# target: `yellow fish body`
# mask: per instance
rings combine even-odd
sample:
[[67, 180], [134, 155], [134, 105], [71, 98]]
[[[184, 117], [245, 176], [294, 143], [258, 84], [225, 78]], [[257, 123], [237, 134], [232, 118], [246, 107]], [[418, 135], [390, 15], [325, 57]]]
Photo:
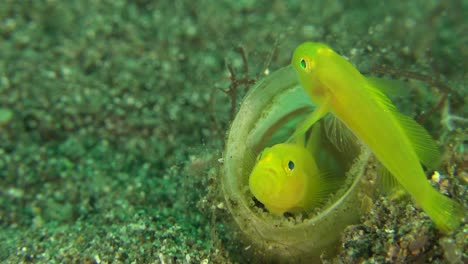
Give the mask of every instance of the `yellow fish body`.
[[257, 161], [249, 177], [249, 186], [252, 193], [271, 213], [280, 214], [302, 210], [306, 210], [314, 206], [320, 199], [321, 189], [324, 186], [315, 161], [310, 152], [304, 147], [299, 144], [281, 143], [265, 149], [259, 156]]
[[389, 99], [344, 58], [336, 53], [329, 47], [323, 43], [306, 42], [297, 47], [293, 55], [292, 66], [296, 69], [301, 84], [312, 100], [317, 106], [316, 110], [298, 127], [293, 137], [301, 136], [312, 125], [330, 111], [339, 119], [360, 139], [368, 145], [378, 159], [383, 165], [413, 197], [429, 215], [440, 229], [447, 231], [455, 229], [459, 224], [462, 213], [458, 204], [434, 190], [427, 180], [421, 164], [432, 165], [440, 158], [435, 142], [423, 128], [412, 119], [399, 113]]

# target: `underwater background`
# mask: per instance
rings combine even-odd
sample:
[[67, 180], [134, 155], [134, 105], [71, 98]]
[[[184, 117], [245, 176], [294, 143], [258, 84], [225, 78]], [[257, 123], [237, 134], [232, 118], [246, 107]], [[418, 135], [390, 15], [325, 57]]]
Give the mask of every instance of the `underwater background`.
[[[408, 81], [408, 91], [395, 97], [394, 102], [402, 111], [418, 120], [436, 138], [445, 156], [439, 171], [442, 179], [433, 185], [467, 207], [467, 127], [468, 1], [358, 1], [263, 1], [180, 1], [119, 0], [111, 1], [61, 1], [55, 0], [25, 1], [3, 0], [0, 4], [0, 262], [5, 263], [230, 263], [262, 262], [240, 238], [224, 202], [219, 180], [225, 136], [237, 106], [250, 86], [265, 75], [289, 64], [294, 47], [305, 41], [322, 41], [349, 59], [362, 73]], [[343, 235], [338, 255], [324, 262], [365, 263], [402, 262], [466, 263], [468, 259], [468, 224], [447, 236], [437, 231], [427, 216], [410, 202], [379, 198], [372, 203], [371, 213], [362, 217], [362, 223], [348, 228]]]

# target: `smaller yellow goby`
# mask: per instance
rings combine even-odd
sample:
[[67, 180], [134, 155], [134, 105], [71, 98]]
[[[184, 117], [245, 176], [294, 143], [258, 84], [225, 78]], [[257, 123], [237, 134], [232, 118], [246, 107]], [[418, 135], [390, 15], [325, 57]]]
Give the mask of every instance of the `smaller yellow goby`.
[[301, 84], [317, 107], [296, 130], [290, 141], [294, 142], [296, 138], [302, 135], [316, 122], [329, 112], [339, 119], [361, 140], [368, 145], [378, 159], [382, 164], [412, 196], [442, 231], [453, 231], [459, 224], [461, 219], [465, 213], [457, 203], [436, 191], [429, 183], [423, 170], [421, 163], [430, 166], [436, 164], [440, 156], [435, 142], [424, 128], [418, 124], [412, 119], [398, 112], [388, 97], [381, 92], [375, 83], [365, 77], [350, 63], [343, 57], [334, 52], [331, 48], [322, 43], [306, 42], [297, 47], [292, 57], [292, 65], [296, 70]]
[[315, 161], [308, 149], [300, 144], [281, 143], [265, 149], [259, 156], [257, 161], [249, 177], [249, 186], [252, 193], [272, 214], [282, 214], [286, 212], [293, 212], [301, 210], [307, 210], [313, 207], [321, 200], [324, 184]]

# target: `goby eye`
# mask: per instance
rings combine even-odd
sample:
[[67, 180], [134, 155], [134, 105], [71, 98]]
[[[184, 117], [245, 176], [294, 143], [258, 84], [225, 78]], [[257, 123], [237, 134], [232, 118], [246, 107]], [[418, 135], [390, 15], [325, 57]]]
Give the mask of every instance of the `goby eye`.
[[306, 69], [307, 65], [305, 60], [303, 59], [301, 59], [300, 64], [300, 65], [302, 69]]

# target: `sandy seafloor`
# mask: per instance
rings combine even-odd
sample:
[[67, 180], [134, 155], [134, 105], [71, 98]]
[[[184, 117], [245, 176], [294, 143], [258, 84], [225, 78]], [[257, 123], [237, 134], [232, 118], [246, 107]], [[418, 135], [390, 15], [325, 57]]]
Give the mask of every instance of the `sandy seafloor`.
[[[467, 126], [466, 118], [468, 43], [468, 1], [358, 1], [254, 1], [166, 1], [98, 1], [28, 1], [2, 0], [0, 4], [0, 262], [5, 263], [234, 263], [263, 262], [261, 258], [253, 258], [249, 246], [238, 241], [219, 188], [218, 170], [231, 110], [230, 99], [222, 90], [229, 87], [230, 81], [226, 63], [231, 63], [240, 80], [244, 75], [244, 65], [237, 47], [242, 47], [247, 57], [249, 78], [258, 79], [289, 63], [292, 51], [301, 42], [311, 40], [327, 43], [350, 60], [361, 72], [372, 75], [377, 64], [398, 70], [387, 76], [408, 81], [408, 93], [395, 102], [409, 115], [423, 120], [423, 124], [438, 141], [445, 157], [439, 171], [443, 180], [433, 185], [467, 207]], [[325, 261], [340, 263], [428, 262], [439, 263], [466, 263], [468, 259], [468, 225], [463, 225], [451, 235], [438, 232], [426, 215], [409, 203], [379, 199], [374, 202], [372, 212], [362, 218], [362, 223], [346, 229], [337, 257]], [[406, 76], [408, 72], [424, 75], [424, 81], [417, 81]], [[448, 94], [443, 107], [437, 103]], [[238, 100], [244, 94], [241, 86]]]

